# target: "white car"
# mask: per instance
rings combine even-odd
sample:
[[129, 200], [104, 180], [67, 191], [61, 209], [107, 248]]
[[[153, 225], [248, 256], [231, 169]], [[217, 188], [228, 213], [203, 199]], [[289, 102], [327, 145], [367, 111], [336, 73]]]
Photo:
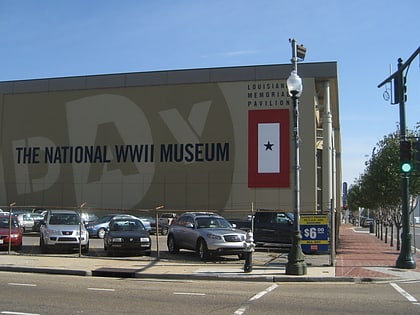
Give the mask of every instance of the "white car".
[[48, 210], [45, 215], [45, 218], [40, 227], [40, 245], [42, 253], [46, 253], [53, 249], [57, 249], [62, 248], [74, 250], [79, 249], [80, 245], [83, 253], [87, 253], [89, 249], [89, 235], [82, 221], [78, 212], [73, 210]]

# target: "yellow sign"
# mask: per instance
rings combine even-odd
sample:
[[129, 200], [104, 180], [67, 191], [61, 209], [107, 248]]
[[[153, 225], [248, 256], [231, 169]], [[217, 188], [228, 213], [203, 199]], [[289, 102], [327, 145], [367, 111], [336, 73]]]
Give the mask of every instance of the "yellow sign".
[[328, 215], [302, 215], [301, 218], [300, 224], [303, 225], [328, 225]]

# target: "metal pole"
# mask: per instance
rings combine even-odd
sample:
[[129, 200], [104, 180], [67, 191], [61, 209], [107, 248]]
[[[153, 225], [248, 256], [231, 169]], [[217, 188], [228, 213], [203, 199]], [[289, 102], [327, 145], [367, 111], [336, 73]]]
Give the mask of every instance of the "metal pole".
[[[305, 275], [307, 271], [306, 263], [304, 261], [304, 256], [301, 247], [301, 240], [302, 238], [300, 230], [300, 150], [299, 143], [300, 145], [299, 128], [299, 102], [298, 91], [292, 91], [293, 111], [293, 137], [295, 153], [294, 156], [294, 179], [293, 200], [294, 222], [294, 233], [292, 237], [292, 245], [288, 257], [288, 261], [286, 265], [286, 274], [291, 275]], [[292, 59], [293, 71], [297, 71], [297, 57], [296, 42], [293, 38], [291, 41], [292, 49]]]
[[155, 211], [156, 229], [155, 233], [156, 237], [156, 244], [157, 256], [157, 260], [160, 260], [160, 256], [159, 241], [159, 219], [158, 210], [159, 210], [165, 207], [163, 205], [155, 207]]
[[298, 104], [298, 99], [295, 94], [293, 97], [292, 95], [294, 109], [293, 112], [295, 153], [294, 162], [295, 167], [294, 174], [294, 189], [293, 193], [294, 217], [294, 233], [292, 237], [292, 245], [288, 257], [288, 262], [286, 265], [286, 274], [293, 275], [305, 275], [307, 272], [306, 264], [304, 261], [304, 256], [301, 247], [301, 242], [302, 238], [300, 230], [300, 180], [299, 145]]
[[12, 213], [13, 207], [17, 204], [14, 202], [9, 205], [9, 232], [8, 239], [9, 237], [8, 248], [8, 254], [10, 254], [11, 250], [11, 243], [12, 225]]
[[11, 236], [12, 232], [11, 234], [12, 226], [12, 207], [10, 207], [9, 212], [9, 226], [8, 243], [8, 254], [10, 254], [11, 250]]
[[[401, 248], [399, 256], [396, 262], [396, 267], [406, 269], [416, 269], [416, 262], [411, 251], [411, 245], [412, 235], [410, 231], [409, 212], [409, 177], [408, 173], [403, 173], [402, 178], [402, 223], [401, 244]], [[396, 79], [398, 84], [397, 85], [399, 91], [393, 91], [399, 94], [400, 129], [400, 141], [407, 141], [406, 132], [405, 100], [403, 88], [404, 84], [403, 83], [402, 59], [398, 58], [398, 70]]]
[[79, 208], [79, 257], [83, 256], [82, 255], [82, 244], [81, 246], [82, 240], [82, 226], [83, 222], [82, 215], [82, 211], [83, 207], [88, 203], [86, 202], [85, 202], [81, 204]]

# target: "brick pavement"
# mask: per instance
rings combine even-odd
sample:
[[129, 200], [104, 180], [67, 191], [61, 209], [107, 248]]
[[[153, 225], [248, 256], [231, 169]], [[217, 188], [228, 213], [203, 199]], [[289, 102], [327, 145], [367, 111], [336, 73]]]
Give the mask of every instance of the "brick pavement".
[[[340, 228], [340, 237], [337, 248], [335, 275], [340, 276], [349, 277], [390, 278], [397, 277], [391, 273], [385, 273], [387, 269], [396, 271], [395, 265], [400, 251], [396, 249], [396, 242], [392, 248], [389, 242], [387, 243], [377, 238], [374, 234], [370, 234], [368, 230], [355, 227], [349, 224], [343, 224]], [[420, 261], [419, 253], [417, 253], [416, 262], [416, 272], [420, 272]], [[382, 272], [375, 270], [371, 270], [375, 267], [385, 267]]]

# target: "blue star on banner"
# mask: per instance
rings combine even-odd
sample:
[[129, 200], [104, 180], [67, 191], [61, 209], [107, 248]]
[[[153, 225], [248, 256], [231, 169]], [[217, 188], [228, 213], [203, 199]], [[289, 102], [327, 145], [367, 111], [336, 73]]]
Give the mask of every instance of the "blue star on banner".
[[271, 143], [270, 142], [269, 140], [267, 144], [264, 144], [266, 152], [268, 150], [272, 151], [272, 147], [275, 145]]

